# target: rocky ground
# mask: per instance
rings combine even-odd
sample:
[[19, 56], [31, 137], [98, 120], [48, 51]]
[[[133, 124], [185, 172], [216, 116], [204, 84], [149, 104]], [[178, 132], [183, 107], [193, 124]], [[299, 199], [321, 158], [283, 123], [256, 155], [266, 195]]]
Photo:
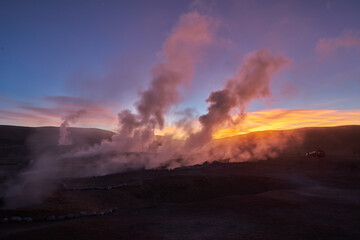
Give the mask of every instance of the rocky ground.
[[158, 239], [342, 239], [360, 239], [360, 162], [357, 156], [330, 156], [324, 159], [305, 159], [293, 156], [282, 156], [281, 158], [263, 161], [238, 163], [215, 163], [169, 170], [145, 170], [105, 176], [76, 179], [64, 179], [56, 192], [49, 196], [42, 204], [22, 209], [0, 209], [0, 239]]

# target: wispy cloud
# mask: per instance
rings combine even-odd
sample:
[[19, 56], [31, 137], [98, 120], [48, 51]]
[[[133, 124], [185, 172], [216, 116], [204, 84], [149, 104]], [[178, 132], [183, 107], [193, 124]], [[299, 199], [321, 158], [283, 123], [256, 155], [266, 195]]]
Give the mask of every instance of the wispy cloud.
[[0, 124], [18, 125], [29, 126], [38, 126], [55, 125], [59, 125], [60, 123], [60, 119], [55, 119], [52, 117], [34, 113], [30, 111], [22, 111], [18, 109], [16, 110], [1, 110], [0, 108]]
[[108, 129], [116, 128], [117, 119], [111, 108], [115, 104], [94, 101], [86, 99], [63, 96], [47, 96], [45, 98], [44, 107], [40, 107], [33, 103], [20, 103], [15, 107], [11, 107], [11, 110], [7, 109], [0, 109], [0, 124], [4, 124], [32, 126], [60, 125], [64, 117], [74, 114], [80, 110], [84, 110], [87, 112], [86, 117], [82, 118], [78, 123], [78, 126], [89, 127], [98, 127]]
[[331, 38], [323, 38], [318, 41], [316, 45], [315, 49], [321, 58], [323, 58], [330, 57], [337, 49], [342, 48], [353, 48], [357, 50], [360, 50], [360, 31], [355, 31], [347, 30], [349, 31], [344, 31], [342, 35], [337, 37]]

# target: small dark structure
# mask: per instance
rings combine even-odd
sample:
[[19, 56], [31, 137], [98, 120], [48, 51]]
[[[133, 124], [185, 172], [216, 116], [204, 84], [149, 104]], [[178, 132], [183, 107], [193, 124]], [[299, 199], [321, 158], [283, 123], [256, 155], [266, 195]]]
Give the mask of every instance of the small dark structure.
[[318, 150], [314, 151], [308, 152], [304, 155], [308, 158], [324, 158], [325, 156], [325, 152], [322, 150]]

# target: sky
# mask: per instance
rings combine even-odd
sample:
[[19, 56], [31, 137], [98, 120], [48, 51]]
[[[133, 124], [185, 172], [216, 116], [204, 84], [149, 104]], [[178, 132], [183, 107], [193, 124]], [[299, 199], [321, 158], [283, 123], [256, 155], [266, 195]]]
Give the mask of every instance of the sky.
[[134, 105], [139, 99], [139, 94], [148, 88], [152, 78], [152, 69], [158, 63], [164, 61], [165, 43], [184, 14], [195, 12], [210, 19], [214, 35], [211, 43], [205, 44], [195, 56], [194, 71], [190, 81], [179, 87], [180, 100], [167, 111], [165, 127], [157, 132], [171, 131], [181, 112], [190, 111], [196, 117], [206, 113], [209, 104], [206, 100], [211, 92], [222, 89], [226, 81], [234, 75], [251, 53], [263, 49], [286, 58], [292, 62], [271, 77], [271, 95], [250, 102], [246, 110], [247, 119], [239, 125], [224, 128], [215, 134], [219, 137], [260, 130], [283, 129], [311, 126], [331, 126], [360, 123], [360, 1], [320, 1], [243, 1], [239, 0], [181, 1], [152, 0], [146, 1], [133, 0], [83, 1], [0, 0], [0, 124], [32, 126], [59, 126], [63, 120], [83, 109], [87, 113], [72, 124], [76, 126], [117, 129], [117, 114], [126, 108], [136, 112]]

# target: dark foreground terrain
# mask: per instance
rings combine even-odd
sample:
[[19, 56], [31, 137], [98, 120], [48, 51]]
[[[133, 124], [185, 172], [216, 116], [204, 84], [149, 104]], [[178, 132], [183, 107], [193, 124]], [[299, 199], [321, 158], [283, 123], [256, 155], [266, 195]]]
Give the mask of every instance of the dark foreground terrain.
[[[324, 159], [305, 159], [297, 157], [284, 157], [272, 160], [241, 163], [215, 163], [171, 170], [150, 170], [79, 179], [67, 179], [63, 187], [49, 197], [43, 204], [22, 209], [0, 211], [0, 218], [15, 216], [23, 217], [23, 221], [0, 224], [0, 239], [219, 239], [360, 239], [360, 160], [353, 156], [349, 157], [331, 156]], [[33, 222], [24, 222], [24, 217], [31, 217]]]
[[[102, 239], [287, 239], [360, 239], [360, 126], [342, 126], [344, 127], [299, 129], [285, 132], [301, 136], [302, 140], [289, 145], [290, 137], [284, 150], [277, 158], [239, 163], [213, 163], [167, 170], [142, 170], [96, 177], [62, 179], [56, 185], [56, 190], [46, 197], [42, 204], [34, 205], [24, 208], [0, 209], [0, 239], [67, 239]], [[104, 139], [110, 139], [113, 133], [95, 129], [70, 129], [75, 145], [66, 148], [57, 146], [58, 128], [31, 128], [0, 126], [0, 206], [4, 206], [4, 193], [6, 181], [28, 167], [33, 157], [45, 151], [59, 152], [70, 151], [75, 148], [99, 143]], [[283, 132], [255, 133], [223, 140], [222, 145], [232, 141], [239, 146], [255, 146], [266, 137], [271, 141], [283, 138]], [[325, 158], [304, 158], [304, 152], [321, 149], [327, 153]], [[12, 199], [5, 200], [11, 203]]]

